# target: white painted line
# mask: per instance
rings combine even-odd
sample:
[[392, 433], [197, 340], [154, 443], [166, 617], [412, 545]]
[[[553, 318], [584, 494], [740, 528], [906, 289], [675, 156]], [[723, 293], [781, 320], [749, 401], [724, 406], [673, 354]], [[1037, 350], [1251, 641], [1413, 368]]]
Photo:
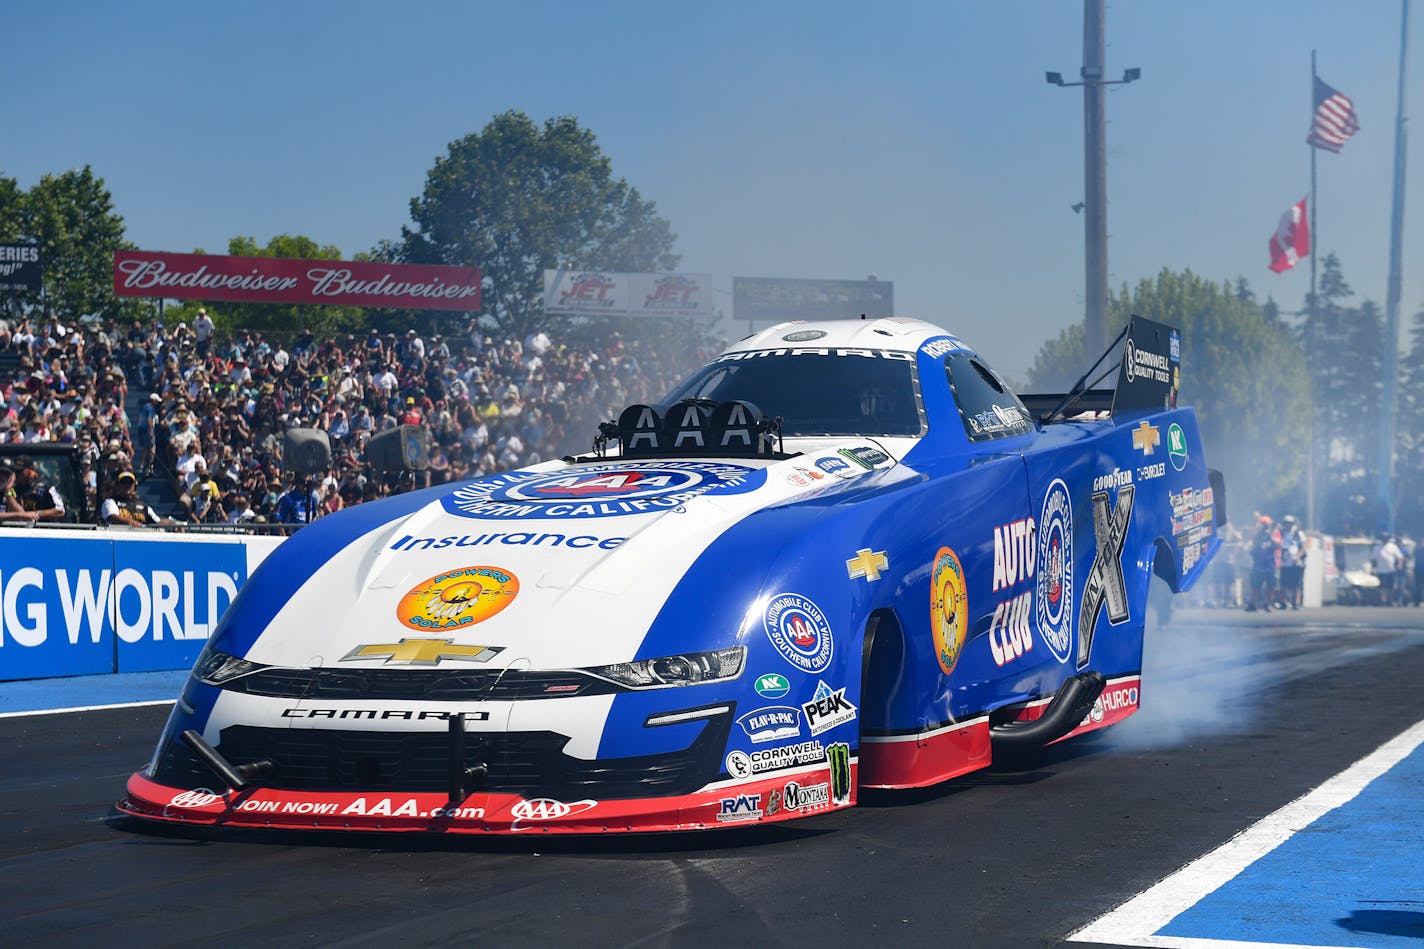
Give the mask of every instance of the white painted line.
[[1111, 943], [1179, 949], [1241, 947], [1262, 948], [1273, 944], [1156, 936], [1152, 934], [1326, 813], [1340, 807], [1424, 743], [1424, 721], [1421, 721], [1314, 789], [1257, 822], [1211, 852], [1184, 867], [1137, 896], [1067, 937], [1069, 941]]
[[174, 698], [166, 700], [154, 700], [135, 702], [75, 707], [8, 712], [0, 713], [0, 719], [20, 717], [75, 713], [80, 712], [175, 704]]

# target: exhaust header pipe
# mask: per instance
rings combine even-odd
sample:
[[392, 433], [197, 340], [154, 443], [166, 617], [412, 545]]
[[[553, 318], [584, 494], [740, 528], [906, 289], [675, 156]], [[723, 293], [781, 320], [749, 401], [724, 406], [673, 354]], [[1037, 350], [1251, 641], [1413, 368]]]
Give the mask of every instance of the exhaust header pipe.
[[1106, 679], [1097, 671], [1088, 671], [1068, 679], [1060, 686], [1041, 717], [1031, 722], [1016, 722], [992, 727], [990, 731], [992, 748], [1011, 751], [1042, 747], [1066, 735], [1079, 725], [1105, 687]]

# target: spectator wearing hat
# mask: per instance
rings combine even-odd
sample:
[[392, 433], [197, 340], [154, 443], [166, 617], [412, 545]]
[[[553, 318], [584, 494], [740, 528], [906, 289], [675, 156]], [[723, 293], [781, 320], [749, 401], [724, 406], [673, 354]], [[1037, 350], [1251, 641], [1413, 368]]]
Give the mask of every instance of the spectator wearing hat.
[[1306, 540], [1295, 517], [1288, 514], [1282, 521], [1280, 540], [1280, 584], [1284, 603], [1292, 609], [1299, 609], [1302, 600], [1306, 550]]
[[1398, 578], [1403, 568], [1403, 553], [1394, 537], [1385, 534], [1373, 555], [1373, 568], [1380, 581], [1380, 604], [1386, 606], [1396, 605], [1397, 599]]
[[23, 509], [35, 513], [37, 520], [54, 521], [65, 519], [66, 509], [63, 497], [57, 489], [43, 483], [33, 462], [27, 458], [21, 458], [16, 471], [15, 489], [18, 501]]
[[1270, 611], [1275, 591], [1280, 550], [1280, 539], [1274, 530], [1272, 520], [1269, 516], [1262, 514], [1257, 516], [1257, 528], [1250, 543], [1251, 561], [1251, 588], [1246, 607], [1247, 611], [1261, 610], [1266, 612]]
[[8, 465], [0, 465], [0, 523], [19, 523], [25, 526], [33, 526], [38, 516], [33, 512], [25, 510], [19, 502], [15, 486], [15, 470]]
[[153, 509], [137, 497], [137, 478], [132, 471], [123, 471], [116, 477], [111, 495], [105, 499], [101, 508], [101, 519], [105, 525], [142, 526], [158, 524], [161, 520]]
[[151, 393], [140, 409], [138, 418], [132, 437], [135, 459], [138, 469], [146, 475], [152, 471], [154, 458], [156, 429], [163, 398], [157, 393]]
[[197, 315], [193, 321], [193, 330], [197, 354], [201, 358], [206, 358], [210, 350], [215, 327], [205, 308], [199, 308]]
[[289, 476], [287, 489], [277, 501], [275, 511], [277, 521], [287, 524], [304, 524], [319, 516], [319, 500], [315, 491], [303, 487], [299, 476], [293, 474]]

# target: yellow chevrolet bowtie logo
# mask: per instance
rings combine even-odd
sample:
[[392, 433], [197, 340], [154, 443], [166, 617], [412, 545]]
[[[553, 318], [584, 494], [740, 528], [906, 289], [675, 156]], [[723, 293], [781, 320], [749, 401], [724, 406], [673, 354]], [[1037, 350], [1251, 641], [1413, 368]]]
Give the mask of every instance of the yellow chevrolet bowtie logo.
[[880, 578], [882, 570], [888, 569], [888, 559], [884, 551], [874, 552], [868, 548], [857, 550], [855, 557], [846, 561], [849, 577], [853, 579], [864, 577], [869, 581], [874, 581]]
[[1133, 447], [1146, 455], [1152, 455], [1156, 447], [1161, 441], [1159, 428], [1146, 421], [1142, 421], [1137, 428], [1132, 431]]
[[357, 646], [340, 661], [351, 661], [386, 657], [386, 664], [398, 663], [433, 666], [446, 659], [479, 662], [487, 662], [503, 648], [478, 645], [456, 645], [451, 639], [402, 639], [398, 644], [376, 644]]

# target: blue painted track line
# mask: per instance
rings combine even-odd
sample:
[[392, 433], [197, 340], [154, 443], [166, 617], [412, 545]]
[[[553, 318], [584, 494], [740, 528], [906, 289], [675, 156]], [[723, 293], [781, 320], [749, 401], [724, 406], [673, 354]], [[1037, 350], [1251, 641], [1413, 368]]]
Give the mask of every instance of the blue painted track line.
[[1224, 949], [1228, 947], [1357, 947], [1361, 949], [1419, 948], [1424, 937], [1424, 798], [1424, 722], [1420, 722], [1324, 783], [1069, 937], [1073, 941], [1194, 949]]
[[121, 707], [172, 702], [181, 690], [188, 674], [187, 670], [68, 677], [8, 682], [0, 682], [0, 717], [13, 717], [51, 712], [86, 710], [102, 707]]

